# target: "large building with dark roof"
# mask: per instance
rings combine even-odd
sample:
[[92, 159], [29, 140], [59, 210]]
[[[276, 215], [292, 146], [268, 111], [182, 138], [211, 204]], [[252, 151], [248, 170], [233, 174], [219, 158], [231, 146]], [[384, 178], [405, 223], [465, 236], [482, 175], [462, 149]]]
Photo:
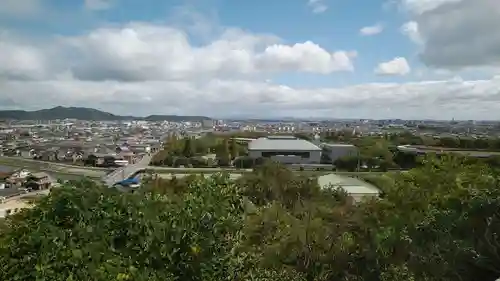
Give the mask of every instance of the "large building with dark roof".
[[248, 146], [249, 156], [255, 158], [266, 158], [285, 164], [320, 164], [322, 149], [316, 145], [308, 141], [291, 136], [269, 136], [266, 138], [261, 138], [251, 141]]

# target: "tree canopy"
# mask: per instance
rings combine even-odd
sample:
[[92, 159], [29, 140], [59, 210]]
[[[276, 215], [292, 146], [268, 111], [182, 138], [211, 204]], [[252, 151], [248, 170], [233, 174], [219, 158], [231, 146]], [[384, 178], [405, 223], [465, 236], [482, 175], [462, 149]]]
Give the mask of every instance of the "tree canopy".
[[0, 230], [0, 280], [219, 280], [388, 281], [411, 280], [435, 281], [458, 280], [494, 280], [500, 276], [500, 172], [490, 166], [463, 158], [443, 157], [422, 159], [422, 165], [407, 172], [386, 174], [377, 180], [382, 193], [381, 198], [356, 203], [345, 193], [334, 187], [321, 189], [316, 180], [288, 170], [280, 165], [268, 163], [235, 181], [223, 174], [206, 178], [195, 175], [185, 179], [158, 180], [147, 183], [137, 193], [124, 193], [102, 187], [88, 181], [74, 182], [53, 190], [50, 195], [40, 200], [35, 207], [7, 217]]

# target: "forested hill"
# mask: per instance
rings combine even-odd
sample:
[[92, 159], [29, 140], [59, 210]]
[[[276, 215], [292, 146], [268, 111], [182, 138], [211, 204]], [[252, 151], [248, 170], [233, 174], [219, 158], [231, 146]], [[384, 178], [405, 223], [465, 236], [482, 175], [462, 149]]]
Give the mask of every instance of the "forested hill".
[[99, 121], [122, 120], [135, 120], [158, 121], [193, 121], [210, 120], [211, 118], [204, 116], [193, 116], [171, 115], [152, 115], [145, 117], [126, 116], [118, 115], [90, 108], [78, 107], [65, 107], [60, 106], [49, 109], [45, 109], [33, 111], [15, 110], [8, 110], [0, 111], [0, 119], [25, 120], [50, 120], [63, 119], [94, 120]]

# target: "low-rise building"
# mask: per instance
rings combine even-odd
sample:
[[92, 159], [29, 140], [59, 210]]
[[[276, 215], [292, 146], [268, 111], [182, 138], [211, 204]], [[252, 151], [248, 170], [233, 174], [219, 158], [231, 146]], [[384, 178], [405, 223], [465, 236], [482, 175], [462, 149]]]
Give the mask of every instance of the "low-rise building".
[[377, 197], [380, 195], [380, 190], [376, 187], [368, 183], [357, 178], [341, 176], [334, 173], [318, 177], [318, 184], [322, 189], [331, 188], [340, 188], [346, 192], [350, 197], [352, 197], [354, 202], [359, 202], [366, 199]]
[[321, 145], [323, 149], [323, 153], [328, 157], [329, 161], [334, 162], [338, 159], [343, 157], [350, 156], [356, 156], [360, 153], [357, 147], [351, 144], [336, 144], [324, 143]]
[[266, 138], [261, 138], [251, 141], [248, 146], [249, 156], [253, 158], [266, 158], [285, 164], [319, 164], [321, 161], [321, 157], [322, 149], [316, 145], [308, 141], [291, 136], [269, 136]]
[[30, 177], [31, 172], [26, 169], [22, 169], [15, 171], [8, 176], [8, 178], [6, 178], [6, 183], [10, 186], [15, 187], [19, 187], [23, 185], [26, 181], [26, 179], [29, 175]]
[[25, 183], [25, 187], [30, 189], [31, 190], [42, 190], [49, 189], [53, 183], [54, 181], [47, 173], [43, 172], [36, 172], [38, 173], [33, 173], [27, 178], [27, 182]]

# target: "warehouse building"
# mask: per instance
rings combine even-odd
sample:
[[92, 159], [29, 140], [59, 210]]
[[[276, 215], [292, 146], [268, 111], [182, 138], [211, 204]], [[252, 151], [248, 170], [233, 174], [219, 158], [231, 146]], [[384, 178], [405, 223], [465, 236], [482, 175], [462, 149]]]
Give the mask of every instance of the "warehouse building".
[[340, 188], [346, 192], [349, 196], [353, 198], [354, 202], [359, 202], [366, 199], [377, 197], [380, 195], [380, 190], [376, 187], [368, 183], [357, 178], [341, 176], [336, 174], [330, 174], [318, 177], [318, 183], [320, 187], [324, 189], [329, 188]]
[[316, 145], [308, 141], [291, 136], [269, 136], [266, 138], [261, 138], [251, 141], [248, 146], [249, 156], [253, 158], [266, 158], [285, 164], [320, 164], [322, 149]]
[[321, 145], [323, 149], [323, 153], [327, 156], [329, 161], [334, 162], [338, 159], [343, 157], [350, 156], [357, 156], [359, 152], [357, 147], [351, 144], [334, 144], [324, 143]]

